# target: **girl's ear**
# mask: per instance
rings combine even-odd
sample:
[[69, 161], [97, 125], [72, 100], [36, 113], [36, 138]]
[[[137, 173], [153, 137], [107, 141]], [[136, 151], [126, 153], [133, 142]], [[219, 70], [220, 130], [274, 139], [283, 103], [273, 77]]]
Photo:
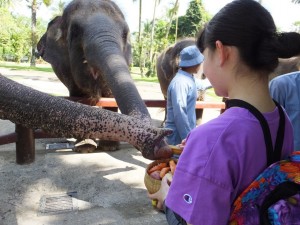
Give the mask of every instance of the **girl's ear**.
[[228, 49], [224, 46], [222, 42], [218, 40], [215, 44], [216, 44], [216, 50], [219, 63], [219, 66], [223, 66], [226, 61], [228, 57]]

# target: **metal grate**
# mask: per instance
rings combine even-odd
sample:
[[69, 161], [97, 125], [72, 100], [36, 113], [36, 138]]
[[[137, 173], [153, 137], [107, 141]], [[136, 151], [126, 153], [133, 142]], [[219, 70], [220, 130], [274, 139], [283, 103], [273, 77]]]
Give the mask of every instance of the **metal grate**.
[[78, 210], [78, 208], [74, 200], [74, 197], [77, 197], [77, 193], [75, 190], [74, 192], [70, 192], [63, 194], [49, 195], [45, 195], [41, 197], [39, 214], [41, 215], [58, 214], [62, 213], [73, 212]]
[[50, 150], [65, 149], [70, 149], [74, 147], [74, 144], [69, 143], [65, 142], [67, 143], [56, 143], [46, 144], [46, 150]]

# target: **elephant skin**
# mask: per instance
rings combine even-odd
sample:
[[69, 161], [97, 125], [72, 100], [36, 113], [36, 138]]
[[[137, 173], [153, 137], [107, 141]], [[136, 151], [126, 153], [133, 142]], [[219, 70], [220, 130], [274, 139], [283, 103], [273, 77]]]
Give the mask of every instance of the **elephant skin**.
[[0, 119], [9, 120], [16, 124], [21, 124], [25, 127], [32, 128], [40, 128], [51, 134], [63, 137], [73, 137], [81, 139], [91, 138], [95, 139], [98, 138], [113, 141], [125, 141], [133, 145], [140, 151], [145, 158], [152, 159], [169, 158], [172, 154], [172, 150], [169, 148], [164, 140], [164, 136], [169, 135], [172, 131], [166, 129], [162, 129], [152, 126], [137, 118], [114, 112], [96, 107], [87, 106], [80, 103], [76, 103], [62, 98], [51, 96], [20, 84], [5, 77], [0, 74]]
[[[193, 38], [186, 38], [177, 42], [173, 45], [164, 50], [158, 57], [157, 60], [156, 68], [157, 72], [157, 75], [162, 93], [165, 99], [167, 99], [167, 90], [170, 83], [173, 78], [176, 74], [179, 68], [178, 66], [179, 60], [179, 55], [182, 49], [183, 49], [188, 46], [195, 45], [195, 39]], [[203, 109], [196, 109], [196, 112], [197, 124], [201, 123], [202, 113], [203, 115]], [[205, 91], [203, 91], [197, 94], [199, 94], [198, 100], [204, 100]], [[200, 78], [201, 79], [200, 75], [198, 78]]]
[[157, 59], [156, 69], [157, 71], [157, 75], [162, 93], [165, 99], [166, 99], [167, 95], [167, 90], [170, 83], [173, 78], [176, 74], [178, 70], [179, 56], [179, 54], [183, 48], [187, 47], [195, 44], [195, 39], [191, 38], [187, 38], [177, 42], [176, 44], [169, 47], [160, 54]]
[[[121, 113], [131, 116], [141, 120], [150, 125], [152, 122], [150, 115], [136, 87], [129, 71], [129, 65], [131, 61], [131, 54], [130, 33], [129, 28], [121, 11], [117, 5], [112, 1], [108, 0], [74, 0], [67, 5], [61, 17], [59, 15], [49, 22], [46, 33], [42, 36], [37, 45], [38, 53], [43, 59], [51, 64], [54, 71], [57, 76], [68, 89], [71, 97], [83, 97], [92, 99], [96, 101], [102, 97], [113, 97], [115, 98]], [[116, 107], [113, 111], [117, 111]]]
[[297, 57], [293, 57], [285, 59], [281, 58], [279, 59], [279, 63], [275, 70], [274, 71], [270, 76], [269, 78], [270, 80], [278, 76], [289, 73], [299, 71], [300, 69], [300, 56], [295, 56]]

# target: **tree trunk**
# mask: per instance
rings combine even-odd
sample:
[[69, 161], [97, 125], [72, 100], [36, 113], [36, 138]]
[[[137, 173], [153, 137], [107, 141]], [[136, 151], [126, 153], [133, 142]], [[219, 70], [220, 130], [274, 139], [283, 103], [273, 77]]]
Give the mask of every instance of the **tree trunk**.
[[142, 23], [141, 19], [142, 15], [142, 0], [139, 0], [139, 29], [138, 40], [139, 56], [139, 64], [141, 75], [141, 77], [144, 77], [143, 71], [142, 54], [143, 46], [142, 48], [141, 37], [141, 31], [142, 33], [141, 29]]
[[178, 28], [178, 10], [176, 13], [176, 20], [175, 33], [175, 44], [177, 42]]
[[155, 0], [155, 2], [153, 14], [152, 24], [151, 31], [150, 47], [150, 50], [149, 57], [152, 64], [153, 50], [153, 46], [154, 34], [155, 22], [156, 12], [157, 4], [158, 0]]
[[35, 51], [37, 44], [36, 24], [36, 19], [37, 7], [37, 1], [35, 0], [32, 1], [31, 9], [32, 13], [31, 20], [31, 34], [32, 48], [32, 52], [31, 57], [30, 66], [35, 67], [36, 65], [35, 55]]
[[172, 15], [171, 13], [170, 19], [166, 32], [165, 38], [167, 39], [169, 34], [169, 33], [172, 23], [174, 16], [175, 14], [177, 18], [177, 15], [179, 7], [179, 0], [176, 0], [173, 10]]

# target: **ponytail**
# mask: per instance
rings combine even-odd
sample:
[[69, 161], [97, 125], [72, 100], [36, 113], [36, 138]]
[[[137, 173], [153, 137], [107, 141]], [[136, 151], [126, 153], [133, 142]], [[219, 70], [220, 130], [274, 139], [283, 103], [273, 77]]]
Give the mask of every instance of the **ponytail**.
[[300, 34], [295, 32], [286, 32], [282, 33], [279, 33], [278, 36], [278, 45], [279, 43], [278, 50], [278, 57], [281, 58], [289, 58], [300, 54]]

